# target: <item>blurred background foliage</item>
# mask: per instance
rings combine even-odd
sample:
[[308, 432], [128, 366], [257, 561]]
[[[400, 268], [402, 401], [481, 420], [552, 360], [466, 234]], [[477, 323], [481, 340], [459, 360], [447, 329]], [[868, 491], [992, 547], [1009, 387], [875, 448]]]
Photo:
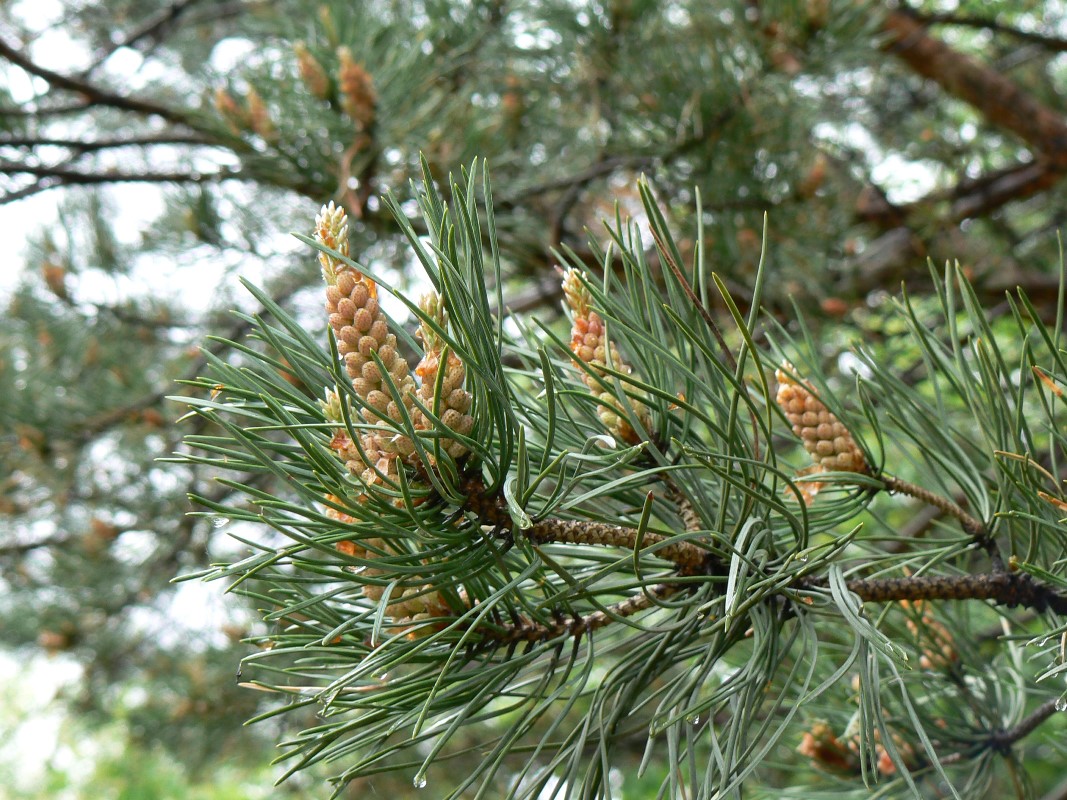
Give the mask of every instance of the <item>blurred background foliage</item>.
[[[1021, 284], [1050, 322], [1058, 283], [1058, 231], [1064, 216], [1067, 129], [1063, 122], [1067, 40], [1063, 6], [1049, 1], [892, 3], [834, 0], [428, 2], [259, 0], [119, 0], [115, 2], [7, 2], [0, 8], [0, 203], [9, 252], [0, 325], [0, 599], [6, 659], [27, 666], [11, 686], [49, 686], [65, 716], [36, 790], [11, 777], [13, 797], [78, 795], [92, 784], [118, 797], [255, 797], [307, 791], [300, 781], [266, 792], [271, 723], [242, 729], [263, 698], [236, 686], [235, 667], [265, 626], [243, 601], [170, 579], [243, 551], [226, 518], [186, 516], [189, 492], [224, 501], [228, 490], [196, 467], [160, 463], [199, 422], [177, 423], [176, 382], [202, 373], [205, 332], [238, 339], [247, 329], [227, 311], [256, 309], [236, 278], [249, 277], [315, 331], [323, 330], [318, 265], [289, 231], [309, 231], [316, 207], [332, 198], [350, 211], [353, 255], [400, 285], [413, 278], [410, 254], [378, 195], [391, 189], [404, 199], [423, 152], [436, 178], [480, 156], [491, 164], [504, 269], [502, 293], [510, 308], [560, 325], [554, 247], [569, 247], [577, 260], [596, 260], [586, 238], [607, 241], [600, 219], [641, 212], [635, 182], [644, 174], [688, 258], [699, 213], [708, 260], [743, 307], [749, 296], [769, 213], [767, 311], [789, 327], [799, 306], [820, 345], [814, 357], [832, 370], [857, 336], [906, 368], [917, 354], [882, 308], [903, 280], [920, 306], [930, 285], [926, 262], [957, 259], [994, 316], [1010, 312], [1003, 291]], [[13, 703], [0, 712], [12, 732], [46, 711]], [[1, 749], [0, 774], [26, 771], [25, 753]], [[1059, 765], [1050, 759], [1045, 784], [1055, 784]], [[376, 792], [407, 792], [382, 778]], [[647, 796], [633, 781], [624, 796]]]

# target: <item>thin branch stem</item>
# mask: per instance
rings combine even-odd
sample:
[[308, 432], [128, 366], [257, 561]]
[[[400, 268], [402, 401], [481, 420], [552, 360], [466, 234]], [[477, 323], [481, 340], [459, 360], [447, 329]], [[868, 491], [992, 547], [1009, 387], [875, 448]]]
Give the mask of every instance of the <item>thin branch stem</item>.
[[125, 173], [114, 171], [93, 173], [56, 166], [29, 166], [5, 161], [0, 163], [0, 174], [28, 174], [36, 176], [38, 180], [29, 185], [0, 196], [0, 205], [4, 205], [34, 194], [62, 186], [111, 184], [116, 183], [158, 183], [203, 184], [244, 178], [238, 169], [221, 168], [214, 172], [164, 172], [160, 173], [146, 172]]
[[1007, 753], [1013, 745], [1017, 743], [1034, 731], [1057, 712], [1057, 699], [1049, 699], [1011, 728], [993, 732], [974, 747], [968, 750], [950, 754], [941, 760], [941, 765], [949, 765], [958, 763], [975, 757], [987, 750], [991, 750], [1002, 753]]
[[885, 486], [886, 490], [892, 493], [907, 495], [919, 500], [957, 519], [961, 524], [964, 530], [976, 539], [985, 540], [988, 536], [988, 531], [984, 523], [972, 516], [960, 506], [950, 499], [937, 494], [919, 486], [891, 475], [879, 476]]
[[[616, 547], [633, 551], [638, 545], [637, 529], [597, 522], [554, 519], [538, 522], [525, 533], [534, 544], [558, 543], [583, 544]], [[654, 555], [675, 563], [686, 575], [702, 572], [708, 560], [709, 551], [687, 541], [665, 545], [655, 550]], [[668, 537], [647, 531], [641, 538], [642, 549], [664, 542]]]
[[[1026, 573], [1014, 572], [995, 572], [986, 574], [947, 576], [912, 576], [900, 578], [858, 579], [847, 581], [847, 588], [865, 602], [888, 602], [926, 600], [990, 600], [1009, 607], [1024, 606], [1039, 612], [1049, 610], [1060, 615], [1067, 615], [1067, 597], [1038, 582]], [[804, 578], [800, 581], [796, 588], [822, 588], [827, 585], [825, 579]]]
[[1034, 731], [1057, 711], [1056, 705], [1057, 699], [1049, 699], [1028, 715], [1016, 725], [1007, 730], [994, 733], [988, 741], [990, 747], [999, 751], [1004, 751]]
[[564, 636], [579, 636], [603, 627], [619, 618], [626, 618], [655, 605], [656, 601], [664, 600], [680, 591], [683, 587], [677, 584], [664, 583], [648, 587], [641, 593], [586, 615], [562, 617], [550, 624], [520, 619], [516, 624], [505, 627], [497, 631], [485, 631], [485, 638], [507, 644], [524, 641], [533, 642], [558, 638]]
[[88, 140], [65, 138], [52, 138], [40, 136], [0, 136], [0, 147], [36, 147], [53, 146], [77, 150], [86, 153], [107, 149], [126, 147], [141, 147], [163, 145], [211, 145], [218, 146], [217, 142], [199, 135], [170, 132], [163, 132], [151, 135]]
[[1020, 40], [1033, 43], [1055, 52], [1067, 52], [1067, 40], [1061, 37], [1025, 30], [1002, 23], [991, 17], [968, 16], [951, 13], [928, 14], [912, 10], [910, 13], [918, 20], [928, 25], [941, 25], [972, 28], [1004, 34]]
[[145, 38], [152, 37], [159, 41], [172, 29], [176, 27], [184, 12], [201, 0], [176, 0], [147, 18], [141, 24], [110, 42], [94, 54], [90, 66], [79, 74], [80, 79], [86, 79], [116, 51], [123, 48], [131, 48]]
[[86, 98], [86, 107], [100, 105], [141, 114], [157, 116], [170, 122], [196, 128], [190, 117], [180, 111], [152, 102], [129, 96], [120, 95], [79, 78], [65, 75], [38, 65], [28, 57], [0, 38], [0, 56], [29, 73], [43, 79], [56, 88], [77, 93]]

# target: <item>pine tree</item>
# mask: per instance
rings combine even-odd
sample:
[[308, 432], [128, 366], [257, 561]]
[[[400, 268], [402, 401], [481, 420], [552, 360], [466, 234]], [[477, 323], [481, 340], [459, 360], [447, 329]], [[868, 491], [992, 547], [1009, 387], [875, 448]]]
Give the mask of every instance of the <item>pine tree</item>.
[[[76, 658], [86, 669], [72, 705], [92, 718], [123, 717], [133, 739], [162, 743], [192, 765], [304, 726], [291, 763], [339, 754], [329, 767], [356, 790], [418, 775], [440, 718], [456, 725], [425, 777], [443, 787], [451, 762], [487, 781], [486, 795], [540, 784], [606, 793], [615, 780], [696, 796], [737, 782], [805, 797], [873, 782], [908, 796], [950, 780], [961, 795], [1023, 787], [1022, 753], [1037, 787], [1056, 783], [1058, 587], [1061, 282], [1057, 240], [1067, 139], [1057, 109], [1061, 10], [1048, 3], [990, 12], [982, 5], [790, 2], [574, 4], [178, 1], [165, 7], [133, 0], [63, 8], [62, 42], [25, 22], [30, 4], [5, 5], [0, 43], [0, 202], [14, 207], [62, 191], [59, 220], [31, 234], [24, 276], [0, 316], [0, 590], [8, 645]], [[187, 618], [177, 638], [166, 615], [190, 585], [168, 581], [225, 562], [210, 574], [244, 576], [217, 625]], [[350, 755], [335, 719], [364, 684], [399, 706], [361, 723], [372, 739], [412, 712], [378, 751]], [[138, 232], [120, 218], [125, 184], [160, 187], [164, 213]], [[273, 716], [278, 695], [233, 686], [249, 638], [265, 647], [240, 674], [273, 690], [294, 685], [303, 718]], [[210, 304], [182, 295], [186, 275], [218, 287]], [[334, 212], [304, 246], [285, 234], [312, 231], [316, 209], [333, 200]], [[479, 157], [492, 165], [493, 205], [477, 171], [458, 172]], [[334, 698], [310, 689], [354, 670]], [[295, 681], [303, 656], [330, 664]], [[262, 711], [274, 723], [241, 730], [238, 722]], [[475, 663], [488, 683], [464, 684]], [[189, 517], [191, 493], [210, 511]], [[398, 739], [417, 730], [414, 756]], [[318, 276], [333, 268], [333, 297]]]

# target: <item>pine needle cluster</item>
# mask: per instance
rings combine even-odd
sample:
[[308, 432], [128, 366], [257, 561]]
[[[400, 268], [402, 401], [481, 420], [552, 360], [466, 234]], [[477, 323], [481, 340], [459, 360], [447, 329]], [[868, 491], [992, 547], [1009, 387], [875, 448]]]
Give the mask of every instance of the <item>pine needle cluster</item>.
[[[388, 770], [441, 796], [611, 797], [616, 768], [655, 782], [659, 796], [678, 797], [815, 796], [832, 785], [882, 797], [977, 796], [1005, 774], [1020, 780], [1020, 751], [1060, 730], [1067, 604], [1062, 481], [1065, 364], [1056, 325], [1045, 326], [1023, 292], [1009, 297], [1013, 317], [993, 328], [958, 269], [935, 275], [938, 302], [920, 306], [905, 295], [893, 305], [918, 355], [907, 378], [876, 347], [856, 344], [850, 377], [829, 371], [802, 322], [784, 326], [762, 315], [759, 297], [772, 270], [762, 264], [744, 310], [706, 264], [700, 246], [686, 259], [645, 184], [641, 221], [615, 219], [593, 265], [559, 254], [570, 329], [507, 315], [488, 177], [465, 171], [446, 202], [428, 170], [416, 196], [427, 235], [418, 233], [395, 198], [386, 199], [433, 291], [420, 303], [396, 293], [415, 326], [387, 317], [379, 301], [390, 286], [348, 252], [344, 211], [324, 206], [312, 238], [327, 286], [323, 331], [307, 330], [253, 286], [269, 315], [247, 317], [256, 341], [234, 344], [245, 363], [215, 357], [192, 409], [219, 433], [187, 437], [190, 461], [245, 475], [267, 472], [285, 481], [284, 497], [231, 481], [249, 503], [217, 508], [248, 530], [249, 557], [204, 572], [260, 599], [273, 626], [243, 665], [251, 685], [279, 695], [278, 712], [313, 708], [318, 719], [283, 744], [287, 775], [322, 760], [335, 765], [337, 786]], [[320, 387], [317, 399], [276, 376], [282, 359], [304, 387]], [[655, 265], [640, 244], [646, 228], [657, 244]], [[922, 508], [932, 510], [926, 528], [909, 526]], [[474, 767], [459, 774], [448, 767], [459, 757]]]

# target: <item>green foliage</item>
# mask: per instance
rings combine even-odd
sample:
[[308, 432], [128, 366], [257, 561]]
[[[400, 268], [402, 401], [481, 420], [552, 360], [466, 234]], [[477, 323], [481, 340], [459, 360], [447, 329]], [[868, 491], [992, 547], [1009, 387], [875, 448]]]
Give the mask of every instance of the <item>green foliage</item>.
[[[337, 784], [396, 770], [447, 795], [535, 797], [555, 786], [569, 795], [612, 797], [610, 769], [626, 760], [626, 741], [648, 736], [638, 775], [657, 762], [678, 765], [659, 776], [664, 796], [739, 796], [742, 786], [772, 785], [800, 765], [787, 755], [818, 717], [839, 731], [855, 777], [879, 785], [880, 796], [915, 796], [941, 781], [954, 796], [972, 796], [1004, 779], [987, 732], [1009, 730], [1051, 692], [1039, 682], [1060, 672], [1052, 639], [1067, 627], [1009, 611], [1025, 599], [992, 596], [1001, 606], [972, 602], [943, 611], [938, 596], [967, 601], [966, 593], [879, 595], [859, 578], [958, 576], [1004, 569], [1004, 557], [1054, 590], [1065, 541], [1057, 486], [1044, 478], [1062, 455], [1061, 354], [1024, 294], [1010, 300], [1015, 316], [992, 329], [966, 280], [955, 270], [936, 283], [938, 302], [921, 311], [905, 296], [895, 309], [916, 346], [906, 381], [885, 367], [876, 350], [859, 344], [852, 403], [819, 368], [813, 340], [759, 317], [760, 272], [747, 320], [698, 250], [692, 265], [654, 275], [640, 246], [638, 223], [616, 220], [602, 258], [604, 280], [585, 284], [606, 331], [635, 369], [607, 368], [597, 382], [621, 402], [640, 441], [630, 446], [606, 429], [565, 341], [550, 328], [512, 327], [493, 317], [485, 295], [482, 241], [496, 253], [488, 181], [479, 196], [473, 171], [443, 201], [429, 173], [417, 195], [429, 241], [419, 239], [395, 199], [389, 204], [451, 317], [444, 337], [469, 370], [476, 420], [466, 461], [423, 460], [430, 468], [403, 471], [397, 489], [371, 484], [344, 469], [328, 446], [337, 427], [317, 404], [276, 377], [282, 356], [307, 386], [324, 385], [359, 406], [336, 355], [266, 296], [253, 290], [269, 315], [246, 317], [259, 346], [239, 344], [242, 364], [214, 359], [192, 411], [225, 433], [187, 437], [188, 462], [250, 475], [273, 473], [289, 491], [275, 495], [227, 478], [250, 502], [207, 506], [250, 527], [251, 556], [203, 573], [253, 597], [282, 628], [259, 641], [270, 648], [244, 659], [256, 685], [288, 698], [275, 712], [315, 708], [321, 720], [284, 743], [288, 775], [320, 761], [336, 762]], [[811, 506], [797, 502], [796, 468], [769, 379], [786, 355], [837, 419], [866, 441], [863, 471], [810, 476], [830, 486]], [[901, 535], [885, 491], [959, 498], [946, 523], [923, 539]], [[390, 599], [412, 588], [443, 597], [450, 611], [409, 625], [390, 610]], [[633, 533], [632, 544], [605, 548], [601, 540], [564, 535], [563, 520], [611, 523]], [[665, 264], [682, 260], [668, 225], [644, 185], [644, 214]], [[736, 328], [720, 334], [691, 285], [727, 304]], [[440, 423], [421, 431], [406, 417], [392, 427], [426, 448], [451, 432]], [[962, 633], [999, 625], [1008, 640], [984, 645]], [[682, 569], [669, 547], [701, 553], [702, 568]], [[472, 764], [461, 779], [451, 779], [447, 763], [459, 757]], [[871, 614], [861, 600], [908, 599]], [[886, 471], [898, 465], [928, 493]], [[356, 414], [344, 420], [350, 436], [359, 436]], [[399, 295], [414, 317], [426, 319], [416, 304]], [[771, 351], [756, 342], [772, 334]]]
[[[0, 608], [9, 649], [63, 653], [83, 666], [83, 679], [60, 698], [85, 722], [131, 716], [136, 746], [179, 760], [192, 775], [279, 731], [315, 726], [316, 703], [247, 732], [236, 723], [273, 707], [278, 693], [239, 689], [233, 672], [254, 641], [290, 644], [252, 659], [281, 669], [331, 631], [350, 649], [320, 685], [371, 651], [355, 637], [369, 625], [391, 656], [437, 677], [440, 650], [514, 628], [508, 610], [543, 628], [642, 596], [649, 605], [595, 630], [595, 664], [581, 636], [572, 674], [589, 667], [567, 715], [521, 705], [501, 715], [492, 703], [457, 727], [429, 776], [478, 772], [484, 741], [505, 740], [486, 795], [503, 794], [528, 762], [573, 794], [606, 768], [605, 785], [653, 796], [692, 739], [698, 776], [709, 723], [656, 736], [642, 767], [650, 722], [741, 694], [704, 690], [735, 668], [774, 679], [743, 737], [717, 725], [718, 764], [745, 761], [743, 742], [779, 738], [744, 791], [853, 792], [862, 774], [826, 775], [793, 752], [818, 713], [842, 741], [857, 707], [849, 673], [797, 711], [788, 727], [771, 714], [816, 634], [815, 686], [852, 657], [855, 631], [882, 660], [903, 646], [914, 664], [924, 646], [907, 626], [953, 633], [962, 679], [943, 696], [974, 743], [959, 751], [921, 703], [915, 706], [937, 752], [985, 752], [973, 786], [961, 777], [970, 756], [945, 767], [963, 794], [1023, 787], [983, 741], [1030, 709], [1060, 678], [1053, 640], [1008, 659], [999, 614], [1025, 642], [1060, 623], [972, 600], [909, 610], [864, 596], [866, 618], [829, 585], [831, 561], [850, 592], [879, 577], [987, 577], [994, 555], [951, 512], [885, 491], [887, 476], [929, 489], [992, 528], [1001, 560], [1047, 589], [1060, 582], [1061, 412], [1056, 228], [1063, 224], [1063, 9], [1052, 3], [892, 3], [760, 2], [330, 0], [0, 3], [0, 210], [10, 263], [0, 318]], [[411, 435], [423, 465], [367, 494], [328, 445], [338, 429], [357, 441], [372, 429], [322, 327], [321, 294], [310, 250], [293, 238], [330, 199], [349, 210], [351, 253], [402, 299], [435, 284], [451, 307], [447, 343], [465, 361], [477, 427], [470, 437], [420, 426], [436, 409], [413, 403], [388, 435]], [[771, 372], [787, 357], [858, 440], [872, 469], [867, 475], [796, 475], [809, 461], [775, 410]], [[578, 267], [625, 365], [574, 366], [553, 265]], [[352, 782], [349, 791], [400, 794], [426, 757], [439, 705], [423, 703], [372, 768], [412, 764]], [[810, 595], [814, 603], [787, 654], [759, 661], [751, 639], [703, 641], [717, 631]], [[450, 630], [421, 620], [426, 636], [409, 644], [364, 591], [446, 603]], [[450, 666], [482, 662], [501, 685], [553, 663], [548, 641], [469, 656], [458, 646]], [[495, 166], [492, 214], [477, 180], [450, 200], [452, 240], [436, 190], [408, 193], [425, 168], [443, 192], [450, 166], [485, 157]], [[644, 693], [625, 654], [684, 621], [695, 632], [657, 667], [663, 676]], [[1056, 782], [1055, 715], [1007, 750], [1026, 757], [1036, 792]], [[254, 572], [223, 607], [201, 583], [170, 584], [172, 576], [245, 560]], [[561, 522], [625, 526], [623, 549], [552, 539]], [[405, 358], [416, 352], [417, 307], [382, 293]], [[606, 717], [564, 741], [592, 708], [636, 709], [609, 744]], [[718, 573], [681, 575], [675, 560], [694, 546], [723, 562]], [[369, 87], [358, 115], [340, 76], [345, 48]], [[799, 629], [801, 616], [752, 625], [762, 646]], [[911, 717], [889, 677], [880, 683], [892, 728]], [[343, 397], [344, 426], [326, 424], [319, 402], [329, 386]], [[198, 443], [200, 463], [160, 463], [188, 434]], [[176, 391], [193, 395], [214, 420], [184, 420]], [[481, 484], [489, 526], [460, 510]], [[306, 51], [326, 81], [318, 89], [301, 71]], [[250, 680], [289, 686], [289, 677], [248, 668]], [[212, 368], [227, 389], [185, 384]], [[792, 498], [817, 482], [826, 486], [810, 508]], [[611, 749], [611, 767], [568, 766]], [[405, 750], [397, 742], [421, 720], [423, 741]], [[905, 43], [894, 40], [892, 24], [921, 22]], [[473, 455], [453, 459], [442, 451], [462, 437]], [[189, 518], [190, 494], [215, 511]], [[709, 312], [699, 313], [670, 260]], [[978, 70], [960, 81], [959, 55]], [[709, 681], [689, 665], [715, 662]], [[337, 515], [375, 513], [342, 526]], [[935, 791], [919, 765], [918, 790]], [[1044, 135], [1019, 129], [1039, 117]]]

